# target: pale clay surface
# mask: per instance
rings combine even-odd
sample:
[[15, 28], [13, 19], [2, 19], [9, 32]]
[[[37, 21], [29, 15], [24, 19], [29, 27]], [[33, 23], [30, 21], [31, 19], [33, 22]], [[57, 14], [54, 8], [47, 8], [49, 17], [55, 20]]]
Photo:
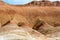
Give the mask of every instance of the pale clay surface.
[[50, 40], [42, 34], [41, 34], [38, 32], [30, 28], [26, 27], [20, 27], [20, 29], [17, 25], [13, 24], [8, 24], [10, 25], [7, 25], [0, 29], [0, 40]]

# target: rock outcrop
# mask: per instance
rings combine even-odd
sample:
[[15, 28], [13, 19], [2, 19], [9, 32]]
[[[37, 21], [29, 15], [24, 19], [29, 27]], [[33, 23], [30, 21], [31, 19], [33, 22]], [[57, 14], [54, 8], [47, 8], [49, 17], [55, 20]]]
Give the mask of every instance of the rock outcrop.
[[33, 6], [60, 6], [60, 1], [50, 2], [52, 1], [33, 1], [25, 5], [30, 6], [28, 5]]
[[28, 27], [21, 27], [23, 26], [19, 27], [18, 25], [14, 24], [10, 24], [6, 25], [2, 28], [0, 28], [0, 40], [51, 40], [49, 38], [38, 32]]

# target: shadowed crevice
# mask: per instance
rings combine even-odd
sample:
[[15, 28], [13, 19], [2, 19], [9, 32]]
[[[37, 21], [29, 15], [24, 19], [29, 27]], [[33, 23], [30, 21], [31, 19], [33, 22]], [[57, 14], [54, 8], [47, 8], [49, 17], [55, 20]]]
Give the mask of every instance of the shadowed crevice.
[[43, 21], [42, 21], [38, 19], [37, 19], [33, 27], [33, 29], [38, 30], [40, 26], [41, 27], [43, 25]]
[[1, 26], [4, 26], [10, 23], [10, 21], [8, 21]]

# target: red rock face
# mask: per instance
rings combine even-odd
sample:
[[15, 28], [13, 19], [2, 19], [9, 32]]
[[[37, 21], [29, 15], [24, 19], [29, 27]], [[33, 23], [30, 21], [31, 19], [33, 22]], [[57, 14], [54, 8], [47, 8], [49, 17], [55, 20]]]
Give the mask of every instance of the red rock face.
[[[36, 40], [48, 40], [47, 37], [44, 36], [43, 34], [40, 34], [39, 32], [36, 32], [35, 30], [31, 29], [29, 29], [35, 27], [34, 25], [38, 25], [38, 24], [40, 25], [39, 22], [37, 24], [35, 24], [36, 22], [35, 20], [36, 20], [36, 17], [37, 19], [41, 19], [41, 21], [45, 22], [45, 23], [44, 22], [42, 26], [39, 26], [38, 30], [39, 29], [38, 31], [40, 31], [41, 32], [41, 29], [44, 29], [44, 32], [45, 30], [50, 29], [52, 28], [53, 29], [54, 27], [60, 26], [60, 7], [56, 7], [56, 6], [50, 7], [50, 6], [12, 6], [12, 5], [4, 4], [4, 3], [0, 2], [0, 26], [1, 28], [0, 28], [0, 35], [1, 35], [1, 33], [3, 33], [2, 37], [3, 36], [7, 38], [7, 36], [11, 36], [11, 32], [10, 31], [12, 31], [14, 35], [13, 36], [16, 36], [15, 34], [19, 34], [19, 32], [23, 30], [25, 34], [25, 32], [28, 32], [28, 34], [30, 34], [30, 35], [28, 35], [29, 37], [32, 36], [33, 38], [36, 38]], [[5, 31], [7, 34], [10, 34], [6, 36], [5, 34]], [[22, 27], [21, 30], [20, 29], [19, 27]], [[20, 37], [19, 35], [18, 37]], [[30, 27], [30, 28], [27, 28]], [[17, 31], [18, 30], [18, 32]], [[48, 4], [49, 5], [49, 4]], [[16, 30], [17, 29], [17, 30]], [[16, 30], [16, 31], [15, 31]], [[4, 36], [5, 35], [5, 36]]]
[[31, 6], [60, 6], [60, 2], [58, 1], [53, 2], [47, 1], [33, 1], [25, 5], [29, 5], [28, 6], [30, 5]]
[[[40, 7], [40, 6], [11, 6], [11, 5], [8, 5], [3, 3], [3, 2], [0, 2], [0, 5], [2, 3], [2, 5], [0, 6], [0, 14], [1, 16], [0, 16], [2, 20], [5, 19], [4, 21], [1, 22], [5, 22], [6, 19], [7, 21], [12, 20], [14, 17], [15, 14], [17, 14], [23, 16], [24, 18], [26, 18], [29, 23], [29, 25], [32, 25], [33, 21], [32, 20], [35, 19], [36, 17], [41, 17], [42, 18], [45, 19], [46, 16], [50, 18], [54, 18], [54, 19], [52, 19], [52, 20], [58, 19], [60, 17], [60, 7], [49, 7], [47, 6], [47, 7]], [[60, 22], [59, 20], [56, 21]], [[46, 20], [49, 20], [46, 18]], [[3, 5], [4, 4], [4, 5]], [[3, 15], [4, 15], [4, 16]], [[8, 15], [8, 16], [7, 15]], [[3, 16], [3, 17], [2, 16]], [[50, 19], [51, 20], [51, 19]], [[3, 23], [2, 23], [3, 24]]]

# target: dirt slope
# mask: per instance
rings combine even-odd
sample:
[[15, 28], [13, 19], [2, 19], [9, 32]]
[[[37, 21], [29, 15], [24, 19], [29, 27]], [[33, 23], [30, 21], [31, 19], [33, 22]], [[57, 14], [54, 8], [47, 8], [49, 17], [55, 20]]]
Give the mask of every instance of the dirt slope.
[[[23, 6], [21, 7], [21, 6], [20, 7], [17, 7], [17, 6], [11, 6], [11, 5], [4, 4], [3, 2], [0, 2], [0, 14], [1, 15], [0, 18], [1, 18], [2, 25], [8, 21], [14, 19], [14, 17], [16, 13], [17, 15], [22, 15], [25, 19], [27, 19], [28, 23], [30, 25], [32, 26], [32, 23], [35, 22], [32, 20], [35, 19], [36, 17], [38, 17], [44, 20], [43, 20], [48, 22], [47, 20], [52, 20], [52, 23], [53, 21], [59, 23], [60, 22], [60, 7], [48, 7], [47, 5], [46, 7], [39, 7], [39, 6]], [[56, 21], [54, 21], [55, 19]], [[18, 20], [18, 19], [15, 19]], [[4, 19], [6, 19], [4, 20]], [[49, 22], [51, 22], [49, 21]], [[58, 20], [59, 19], [59, 20]], [[6, 20], [6, 21], [5, 20]], [[30, 24], [29, 23], [30, 23]]]
[[[8, 25], [9, 23], [18, 25], [19, 27], [23, 27], [23, 26], [25, 27], [25, 26], [31, 27], [35, 29], [35, 28], [38, 28], [37, 31], [41, 32], [42, 33], [41, 31], [43, 31], [43, 34], [45, 30], [45, 34], [46, 32], [51, 33], [52, 32], [52, 33], [57, 31], [60, 31], [60, 28], [59, 28], [60, 27], [60, 7], [49, 7], [49, 6], [42, 7], [42, 6], [13, 6], [4, 3], [6, 3], [0, 2], [0, 26], [5, 27], [6, 30], [10, 29], [9, 27], [5, 27], [5, 25]], [[2, 31], [1, 31], [1, 29], [0, 30], [1, 32], [4, 32], [5, 30], [3, 30], [4, 28], [2, 28]], [[15, 26], [14, 26], [14, 29], [15, 29]], [[56, 27], [58, 27], [57, 30]], [[50, 35], [50, 34], [47, 34]], [[10, 26], [10, 25], [9, 25]], [[11, 29], [12, 29], [12, 28]], [[52, 30], [52, 31], [51, 30]], [[49, 31], [49, 32], [48, 31]], [[50, 32], [51, 31], [51, 32]], [[58, 32], [57, 32], [58, 33]], [[60, 35], [60, 34], [59, 34]]]

